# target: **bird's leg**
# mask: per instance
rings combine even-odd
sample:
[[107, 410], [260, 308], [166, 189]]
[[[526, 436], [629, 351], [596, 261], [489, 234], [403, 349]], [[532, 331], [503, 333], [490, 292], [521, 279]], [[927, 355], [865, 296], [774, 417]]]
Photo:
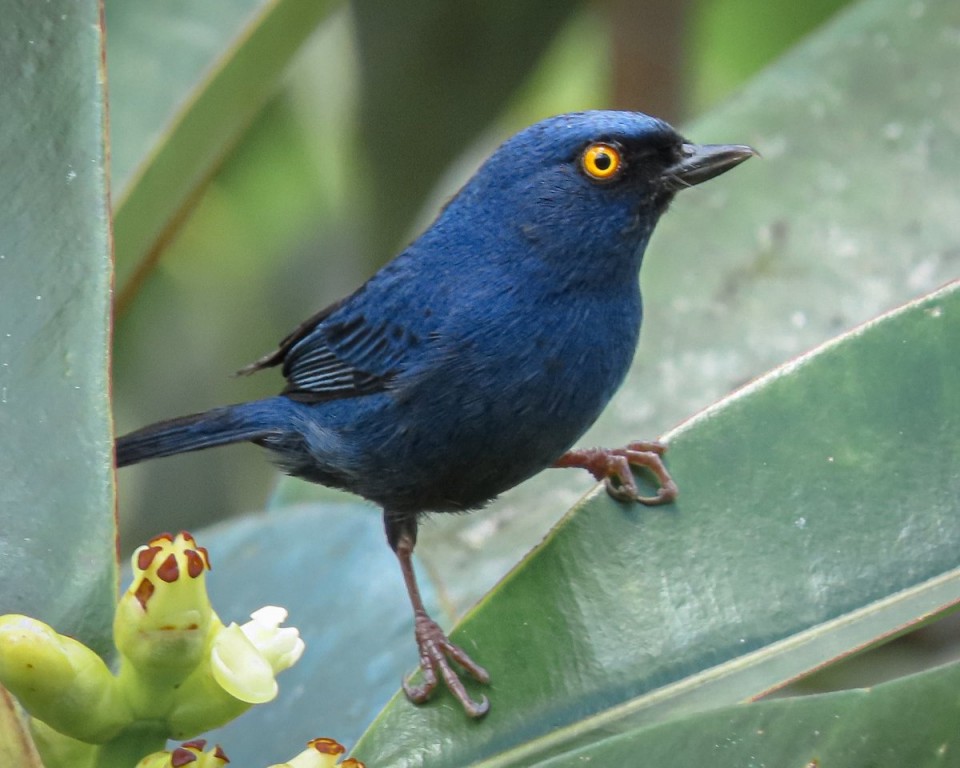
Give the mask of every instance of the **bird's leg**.
[[[587, 469], [598, 481], [603, 480], [610, 495], [621, 501], [634, 501], [649, 505], [667, 504], [677, 498], [678, 489], [661, 458], [666, 449], [664, 443], [635, 441], [620, 449], [604, 449], [600, 448], [571, 450], [560, 457], [552, 466], [559, 468], [572, 467]], [[660, 484], [655, 496], [641, 496], [632, 473], [631, 466], [645, 467], [654, 474]]]
[[403, 680], [403, 689], [408, 699], [417, 704], [425, 702], [431, 696], [441, 677], [449, 690], [459, 701], [468, 715], [477, 718], [484, 716], [489, 711], [489, 699], [483, 695], [479, 702], [472, 699], [466, 690], [456, 671], [451, 666], [449, 660], [454, 661], [479, 682], [486, 684], [490, 679], [488, 672], [472, 660], [464, 650], [450, 641], [440, 627], [426, 612], [420, 594], [413, 566], [412, 555], [416, 539], [416, 521], [411, 526], [385, 513], [385, 520], [388, 541], [397, 556], [414, 613], [415, 634], [424, 682], [417, 686], [411, 685], [408, 680]]

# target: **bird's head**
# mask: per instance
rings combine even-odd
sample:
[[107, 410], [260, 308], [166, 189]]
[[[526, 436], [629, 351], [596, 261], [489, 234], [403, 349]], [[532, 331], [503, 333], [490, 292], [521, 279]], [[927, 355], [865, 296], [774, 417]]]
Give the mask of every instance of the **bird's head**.
[[654, 225], [678, 191], [720, 175], [756, 153], [750, 147], [738, 145], [698, 145], [689, 142], [665, 122], [639, 113], [612, 111], [592, 111], [555, 116], [528, 127], [503, 143], [476, 173], [449, 207], [477, 232], [479, 224], [489, 235], [501, 238], [522, 238], [537, 246], [531, 250], [546, 259], [562, 258], [568, 265], [579, 256], [594, 260], [594, 269], [604, 262], [635, 270]]

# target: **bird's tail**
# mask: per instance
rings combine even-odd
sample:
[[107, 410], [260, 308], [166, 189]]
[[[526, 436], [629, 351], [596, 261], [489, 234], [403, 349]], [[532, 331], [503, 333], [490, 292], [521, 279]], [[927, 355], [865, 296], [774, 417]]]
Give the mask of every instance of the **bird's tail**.
[[160, 422], [143, 428], [117, 439], [115, 448], [117, 466], [122, 467], [148, 460], [227, 444], [254, 440], [266, 437], [276, 432], [276, 415], [271, 419], [271, 411], [268, 401], [254, 401], [214, 409], [200, 413]]

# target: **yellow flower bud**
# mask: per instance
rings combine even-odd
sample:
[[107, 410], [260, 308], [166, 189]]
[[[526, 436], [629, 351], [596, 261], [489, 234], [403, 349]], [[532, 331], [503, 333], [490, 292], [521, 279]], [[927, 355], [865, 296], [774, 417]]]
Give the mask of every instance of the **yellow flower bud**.
[[338, 765], [342, 768], [365, 768], [363, 763], [353, 758], [349, 758], [338, 764], [338, 760], [346, 751], [344, 747], [333, 739], [325, 738], [316, 738], [308, 742], [308, 748], [287, 762], [270, 766], [268, 768], [334, 768]]
[[174, 537], [164, 533], [135, 551], [132, 560], [134, 579], [120, 600], [114, 621], [114, 639], [120, 653], [143, 674], [153, 671], [166, 679], [190, 672], [199, 662], [204, 653], [211, 626], [218, 622], [206, 594], [205, 573], [211, 568], [206, 550], [198, 546], [190, 534], [183, 532]]
[[210, 751], [204, 751], [207, 742], [202, 739], [196, 739], [185, 743], [170, 751], [156, 752], [144, 758], [137, 764], [136, 768], [221, 768], [230, 762], [218, 744]]

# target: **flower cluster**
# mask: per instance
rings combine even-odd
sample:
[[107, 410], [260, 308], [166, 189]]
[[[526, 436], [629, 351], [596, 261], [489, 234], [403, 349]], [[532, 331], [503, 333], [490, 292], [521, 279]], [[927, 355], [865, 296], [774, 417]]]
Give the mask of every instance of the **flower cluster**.
[[[133, 581], [118, 603], [114, 624], [114, 641], [120, 658], [115, 673], [96, 653], [71, 637], [61, 635], [45, 623], [20, 615], [0, 616], [0, 682], [9, 689], [32, 717], [35, 737], [47, 764], [79, 766], [93, 761], [96, 749], [123, 753], [122, 744], [133, 739], [151, 749], [163, 746], [168, 738], [188, 738], [234, 719], [253, 704], [267, 702], [277, 695], [276, 675], [299, 660], [304, 648], [297, 629], [281, 627], [287, 611], [276, 607], [261, 608], [244, 625], [224, 625], [213, 610], [206, 591], [205, 576], [210, 567], [208, 553], [186, 532], [161, 535], [133, 553]], [[208, 761], [201, 766], [223, 764]]]

